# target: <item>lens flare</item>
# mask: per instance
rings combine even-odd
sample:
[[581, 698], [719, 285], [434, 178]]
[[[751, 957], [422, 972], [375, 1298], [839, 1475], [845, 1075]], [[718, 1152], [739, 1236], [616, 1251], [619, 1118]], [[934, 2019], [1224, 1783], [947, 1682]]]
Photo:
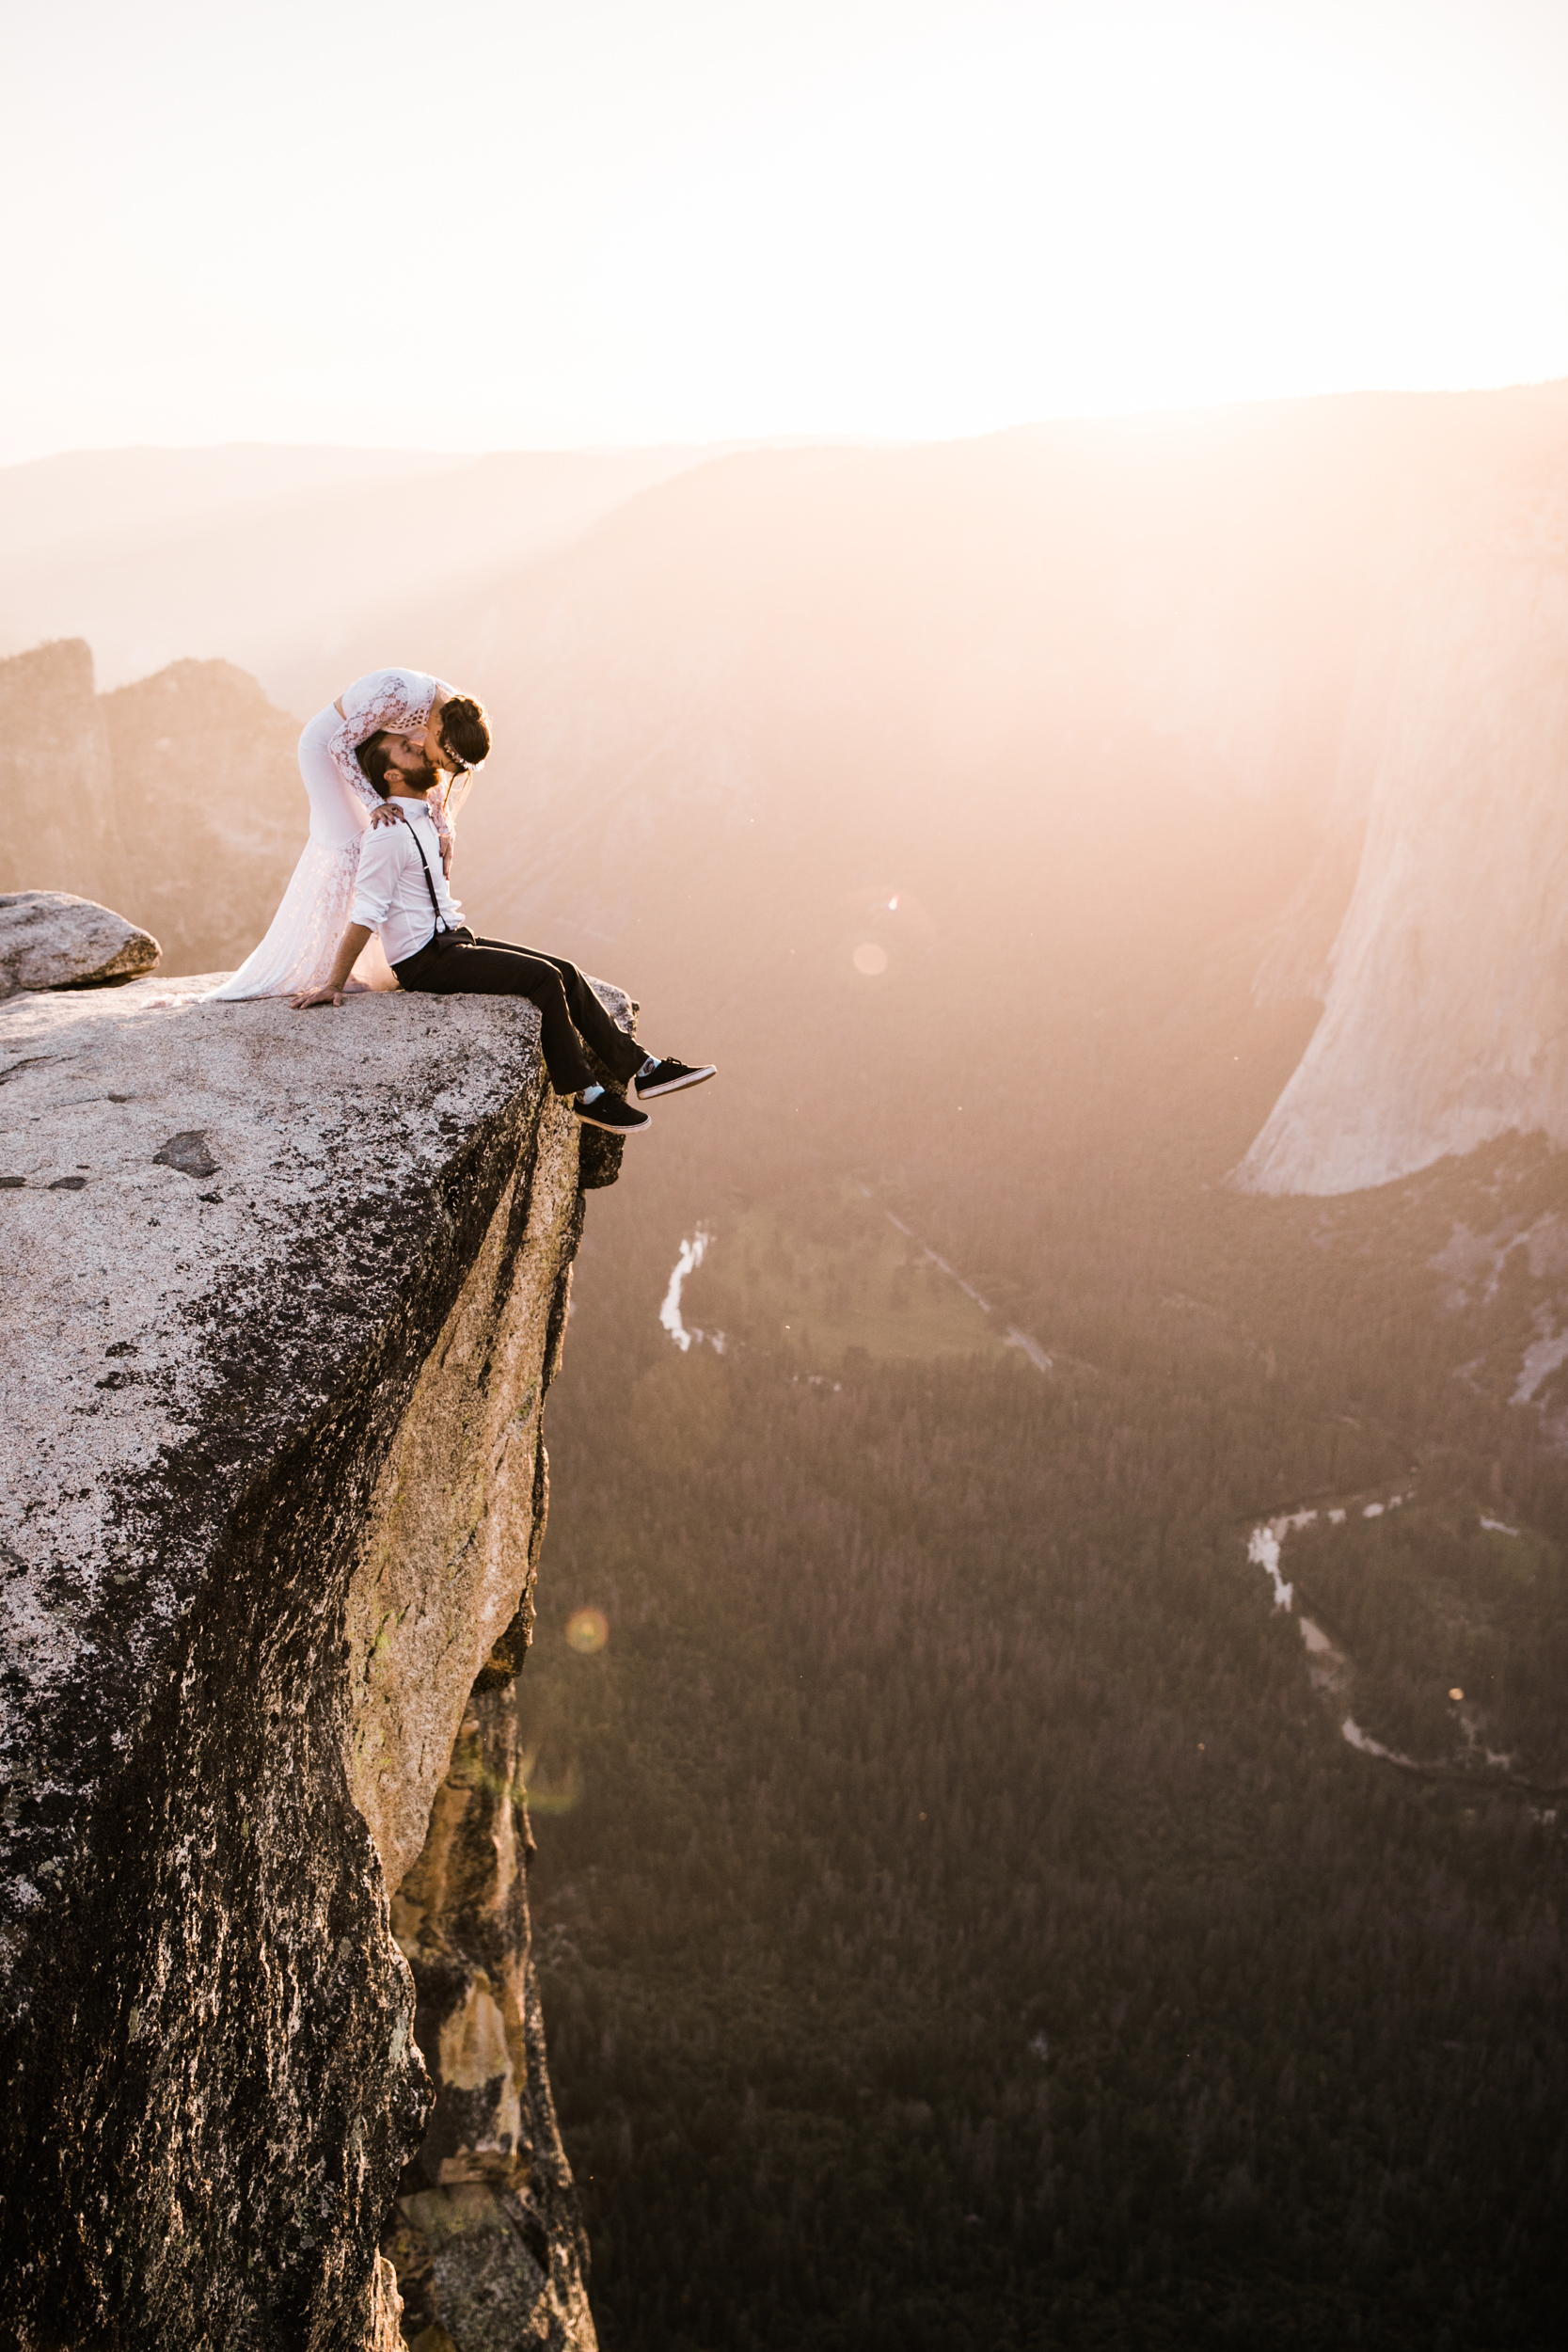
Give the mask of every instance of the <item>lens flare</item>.
[[868, 942], [859, 945], [854, 951], [852, 961], [857, 971], [867, 977], [878, 977], [886, 971], [889, 960], [886, 950], [878, 944]]
[[568, 1644], [580, 1654], [590, 1655], [602, 1649], [609, 1641], [609, 1628], [605, 1614], [598, 1608], [589, 1607], [575, 1612], [568, 1620], [565, 1630]]
[[1449, 1692], [1449, 1697], [1450, 1701], [1455, 1703], [1463, 1701], [1465, 1693], [1462, 1688], [1456, 1686], [1450, 1688]]

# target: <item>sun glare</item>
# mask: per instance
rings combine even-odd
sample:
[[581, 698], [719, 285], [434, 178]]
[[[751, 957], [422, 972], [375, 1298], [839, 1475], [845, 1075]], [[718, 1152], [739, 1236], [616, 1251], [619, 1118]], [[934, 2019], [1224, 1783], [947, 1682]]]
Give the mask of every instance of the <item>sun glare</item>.
[[[818, 0], [737, 10], [685, 0], [653, 12], [596, 0], [562, 15], [456, 0], [442, 21], [443, 72], [466, 91], [460, 158], [418, 140], [391, 171], [368, 173], [356, 141], [322, 135], [322, 91], [351, 87], [358, 118], [405, 107], [404, 60], [424, 31], [411, 0], [200, 19], [186, 0], [153, 0], [132, 19], [105, 13], [85, 47], [71, 11], [40, 13], [16, 34], [5, 156], [15, 311], [30, 319], [29, 365], [8, 386], [0, 457], [87, 442], [316, 438], [477, 447], [813, 433], [940, 437], [1043, 417], [1354, 389], [1497, 384], [1568, 372], [1568, 152], [1557, 93], [1568, 87], [1568, 21], [1516, 0], [1433, 8], [1406, 1], [1106, 0], [1095, 8], [1014, 0]], [[374, 258], [472, 324], [456, 368], [360, 364], [351, 289]]]

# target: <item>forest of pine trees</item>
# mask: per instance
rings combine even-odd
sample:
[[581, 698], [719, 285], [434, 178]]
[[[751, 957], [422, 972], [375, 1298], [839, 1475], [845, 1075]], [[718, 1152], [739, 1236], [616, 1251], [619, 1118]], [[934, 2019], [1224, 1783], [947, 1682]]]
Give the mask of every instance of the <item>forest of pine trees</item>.
[[[520, 1681], [535, 1837], [534, 1918], [557, 2100], [587, 2211], [595, 2310], [607, 2352], [913, 2352], [1036, 2346], [1527, 2347], [1556, 2341], [1568, 2151], [1559, 1820], [1537, 1782], [1563, 1771], [1560, 1728], [1568, 1671], [1564, 1486], [1533, 1418], [1450, 1374], [1484, 1330], [1444, 1327], [1422, 1217], [1446, 1234], [1454, 1200], [1419, 1187], [1355, 1203], [1204, 1203], [1129, 1252], [1130, 1280], [1072, 1322], [1073, 1359], [1051, 1374], [942, 1321], [912, 1257], [900, 1287], [864, 1191], [823, 1182], [735, 1210], [755, 1261], [717, 1240], [686, 1305], [728, 1342], [678, 1352], [656, 1321], [689, 1168], [595, 1200], [550, 1427], [553, 1494], [534, 1647]], [[1453, 1729], [1445, 1693], [1461, 1648], [1534, 1772], [1402, 1771], [1351, 1749], [1244, 1541], [1250, 1519], [1309, 1497], [1403, 1489], [1408, 1514], [1292, 1534], [1285, 1556], [1354, 1656], [1362, 1713], [1412, 1740]], [[950, 1194], [942, 1235], [1041, 1325], [1051, 1304], [1037, 1277]], [[1556, 1197], [1558, 1165], [1522, 1147], [1433, 1182]], [[784, 1296], [822, 1305], [830, 1294], [870, 1339], [830, 1356], [783, 1332]], [[1209, 1300], [1156, 1312], [1160, 1251], [1208, 1279]], [[609, 1642], [579, 1652], [564, 1627], [585, 1606], [604, 1612]], [[1480, 1529], [1497, 1488], [1529, 1524], [1517, 1539]]]

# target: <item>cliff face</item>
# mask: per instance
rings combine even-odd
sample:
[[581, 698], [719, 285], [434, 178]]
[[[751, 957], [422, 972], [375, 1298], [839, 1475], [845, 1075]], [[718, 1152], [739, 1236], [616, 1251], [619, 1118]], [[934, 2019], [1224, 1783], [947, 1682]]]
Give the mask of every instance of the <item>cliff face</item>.
[[587, 2251], [551, 2104], [538, 1993], [530, 1950], [526, 1867], [531, 1847], [521, 1792], [517, 1715], [509, 1680], [511, 1645], [504, 1644], [495, 1664], [481, 1674], [434, 1808], [425, 1848], [393, 1900], [391, 1923], [417, 1985], [416, 2038], [436, 2077], [436, 2096], [422, 2144], [407, 2169], [384, 2242], [404, 2299], [404, 2335], [414, 2345], [434, 2327], [463, 2352], [566, 2351], [594, 2342], [583, 2285]]
[[108, 899], [119, 853], [119, 833], [115, 814], [111, 754], [105, 716], [94, 691], [92, 657], [87, 644], [78, 640], [45, 644], [0, 662], [0, 792], [8, 818], [0, 845], [0, 890], [41, 889]]
[[100, 696], [110, 749], [115, 813], [124, 850], [115, 878], [117, 900], [161, 941], [166, 972], [202, 972], [236, 963], [265, 930], [304, 845], [309, 813], [295, 757], [300, 722], [271, 704], [254, 679], [230, 662], [181, 660], [147, 678]]
[[0, 844], [0, 892], [44, 888], [103, 900], [159, 939], [165, 972], [190, 974], [235, 964], [262, 934], [303, 847], [309, 815], [294, 755], [300, 723], [270, 703], [254, 680], [227, 661], [182, 661], [108, 694], [95, 693], [92, 655], [85, 643], [68, 640], [0, 661], [0, 782], [11, 820]]
[[359, 998], [339, 1014], [200, 1002], [192, 987], [146, 980], [109, 993], [14, 998], [0, 1015], [7, 1316], [5, 1580], [8, 1670], [0, 1740], [0, 1961], [8, 2018], [5, 2264], [22, 2345], [392, 2345], [398, 2293], [376, 2242], [433, 2106], [439, 2139], [406, 2183], [394, 2250], [461, 2306], [447, 2242], [483, 2237], [507, 2256], [521, 2343], [591, 2345], [575, 2201], [553, 2121], [527, 1955], [525, 1832], [508, 1692], [525, 1647], [547, 1490], [541, 1408], [559, 1351], [582, 1201], [578, 1132], [543, 1084], [532, 1009], [460, 1000]]
[[1370, 646], [1343, 741], [1340, 837], [1358, 848], [1353, 893], [1320, 984], [1326, 1009], [1308, 1049], [1239, 1172], [1243, 1185], [1263, 1192], [1333, 1194], [1381, 1184], [1512, 1131], [1544, 1131], [1555, 1143], [1568, 1142], [1568, 1039], [1562, 1021], [1568, 983], [1568, 496], [1521, 496], [1448, 549], [1383, 641]]

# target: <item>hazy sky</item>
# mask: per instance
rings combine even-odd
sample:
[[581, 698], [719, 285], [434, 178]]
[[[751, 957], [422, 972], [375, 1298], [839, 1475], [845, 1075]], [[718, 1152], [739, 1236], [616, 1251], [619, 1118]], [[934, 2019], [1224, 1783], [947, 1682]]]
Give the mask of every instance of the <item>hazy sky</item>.
[[7, 117], [0, 167], [8, 260], [0, 463], [72, 446], [276, 439], [484, 448], [812, 434], [944, 437], [1053, 415], [1348, 388], [1472, 386], [1568, 374], [1568, 0], [11, 0], [0, 56]]

